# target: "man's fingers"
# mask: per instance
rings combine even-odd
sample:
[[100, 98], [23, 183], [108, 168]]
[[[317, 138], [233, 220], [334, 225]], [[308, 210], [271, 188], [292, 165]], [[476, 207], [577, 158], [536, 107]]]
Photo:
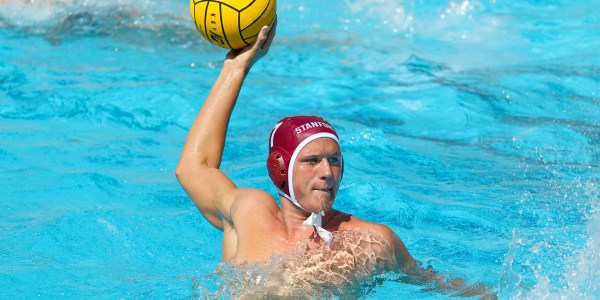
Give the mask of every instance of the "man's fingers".
[[267, 26], [263, 26], [259, 32], [257, 37], [255, 41], [251, 44], [242, 49], [234, 50], [230, 50], [227, 55], [226, 59], [239, 61], [244, 64], [248, 71], [252, 65], [262, 57], [266, 55], [273, 39], [274, 39], [276, 25], [277, 21], [276, 15], [271, 27]]
[[269, 48], [272, 41], [273, 41], [276, 30], [277, 22], [277, 16], [275, 16], [275, 19], [272, 26], [268, 32], [268, 35], [265, 41], [264, 40], [261, 46], [261, 49], [267, 49]]
[[262, 30], [261, 28], [261, 33], [258, 38], [259, 40], [260, 38], [259, 44], [259, 48], [264, 49], [264, 45], [265, 43], [268, 39], [270, 28], [267, 26], [263, 26]]

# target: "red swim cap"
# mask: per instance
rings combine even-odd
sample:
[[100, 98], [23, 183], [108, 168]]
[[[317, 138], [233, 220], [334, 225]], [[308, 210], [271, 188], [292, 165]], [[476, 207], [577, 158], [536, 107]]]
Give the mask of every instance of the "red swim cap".
[[270, 136], [269, 149], [269, 156], [267, 160], [267, 166], [270, 177], [280, 193], [290, 200], [303, 210], [295, 198], [293, 189], [289, 190], [292, 185], [293, 169], [293, 164], [300, 150], [307, 144], [315, 139], [325, 137], [333, 139], [339, 146], [339, 142], [337, 134], [332, 126], [322, 118], [314, 116], [296, 116], [285, 118], [278, 122], [273, 129]]

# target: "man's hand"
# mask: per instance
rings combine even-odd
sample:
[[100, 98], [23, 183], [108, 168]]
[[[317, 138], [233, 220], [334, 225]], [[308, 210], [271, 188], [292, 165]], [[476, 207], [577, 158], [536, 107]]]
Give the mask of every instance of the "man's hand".
[[267, 54], [274, 37], [276, 31], [277, 21], [277, 16], [276, 16], [271, 29], [267, 26], [262, 27], [255, 41], [251, 45], [239, 50], [230, 50], [226, 57], [224, 65], [232, 65], [243, 68], [247, 74], [254, 63]]

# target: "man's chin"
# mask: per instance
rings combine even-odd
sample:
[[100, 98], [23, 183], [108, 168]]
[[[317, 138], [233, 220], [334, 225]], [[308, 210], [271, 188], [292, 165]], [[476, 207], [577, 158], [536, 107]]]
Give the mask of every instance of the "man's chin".
[[321, 192], [321, 194], [319, 197], [319, 203], [322, 211], [327, 212], [331, 210], [332, 208], [333, 201], [335, 197], [335, 195], [330, 192]]

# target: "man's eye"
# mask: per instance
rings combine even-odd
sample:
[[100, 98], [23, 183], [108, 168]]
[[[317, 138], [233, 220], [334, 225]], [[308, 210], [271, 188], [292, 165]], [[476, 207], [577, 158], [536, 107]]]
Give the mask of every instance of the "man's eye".
[[318, 160], [315, 158], [311, 158], [313, 159], [307, 159], [306, 162], [307, 163], [311, 165], [314, 165], [318, 163]]
[[339, 158], [335, 157], [332, 157], [328, 158], [329, 165], [330, 164], [335, 165], [339, 163]]

